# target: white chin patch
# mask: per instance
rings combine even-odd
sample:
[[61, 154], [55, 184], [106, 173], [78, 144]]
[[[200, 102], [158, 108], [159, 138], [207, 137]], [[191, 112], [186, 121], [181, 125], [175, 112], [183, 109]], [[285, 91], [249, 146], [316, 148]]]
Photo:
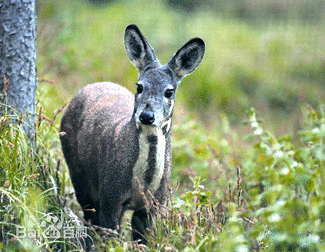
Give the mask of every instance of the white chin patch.
[[161, 128], [163, 129], [166, 125], [167, 127], [166, 126], [166, 131], [167, 133], [170, 129], [171, 125], [171, 119], [169, 119], [169, 120], [162, 123]]

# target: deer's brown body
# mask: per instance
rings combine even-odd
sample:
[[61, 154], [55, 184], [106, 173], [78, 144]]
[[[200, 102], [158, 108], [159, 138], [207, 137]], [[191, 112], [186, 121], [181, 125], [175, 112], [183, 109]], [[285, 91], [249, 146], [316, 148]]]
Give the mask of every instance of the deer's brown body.
[[[194, 70], [201, 62], [204, 52], [204, 44], [202, 40], [197, 38], [191, 40], [180, 49], [170, 60], [167, 64], [161, 66], [152, 48], [136, 26], [130, 24], [125, 31], [125, 45], [127, 53], [132, 63], [138, 68], [139, 76], [137, 92], [135, 97], [127, 90], [119, 85], [107, 82], [88, 85], [77, 93], [70, 103], [62, 118], [61, 131], [66, 133], [61, 136], [62, 149], [68, 165], [78, 201], [84, 210], [85, 219], [96, 225], [113, 229], [118, 229], [125, 210], [134, 210], [132, 221], [133, 235], [134, 239], [141, 239], [144, 243], [143, 235], [150, 222], [146, 200], [151, 194], [163, 205], [166, 199], [171, 167], [171, 135], [172, 115], [176, 90], [182, 78]], [[96, 209], [88, 212], [87, 209]]]

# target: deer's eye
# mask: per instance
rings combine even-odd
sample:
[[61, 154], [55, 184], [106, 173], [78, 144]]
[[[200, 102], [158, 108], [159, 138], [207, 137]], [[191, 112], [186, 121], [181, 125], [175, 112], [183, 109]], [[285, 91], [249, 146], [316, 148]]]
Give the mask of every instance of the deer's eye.
[[143, 86], [142, 85], [137, 83], [137, 93], [140, 94], [143, 92]]
[[174, 93], [174, 89], [167, 89], [165, 92], [165, 96], [166, 98], [170, 98], [173, 94]]

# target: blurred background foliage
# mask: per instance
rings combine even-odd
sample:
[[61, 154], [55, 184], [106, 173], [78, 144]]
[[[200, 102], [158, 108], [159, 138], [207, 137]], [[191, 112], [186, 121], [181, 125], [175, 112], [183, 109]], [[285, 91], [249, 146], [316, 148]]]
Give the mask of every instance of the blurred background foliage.
[[38, 28], [38, 78], [54, 81], [52, 96], [56, 93], [49, 111], [54, 110], [57, 104], [68, 101], [77, 90], [89, 83], [104, 81], [110, 81], [122, 84], [134, 92], [137, 72], [134, 66], [130, 63], [124, 50], [123, 35], [125, 27], [131, 23], [136, 23], [153, 46], [161, 62], [165, 63], [174, 52], [192, 37], [202, 37], [206, 43], [206, 52], [203, 62], [195, 73], [185, 79], [179, 89], [174, 120], [182, 122], [187, 121], [190, 115], [202, 122], [209, 129], [214, 129], [220, 121], [219, 112], [226, 113], [232, 127], [236, 128], [241, 136], [247, 133], [245, 128], [240, 125], [250, 107], [255, 107], [267, 128], [279, 135], [286, 133], [294, 133], [301, 128], [301, 106], [308, 104], [316, 106], [324, 99], [325, 61], [325, 34], [323, 29], [325, 14], [325, 2], [320, 0], [270, 1], [265, 0], [199, 1], [162, 1], [127, 1], [82, 0], [64, 1], [41, 0], [37, 2]]

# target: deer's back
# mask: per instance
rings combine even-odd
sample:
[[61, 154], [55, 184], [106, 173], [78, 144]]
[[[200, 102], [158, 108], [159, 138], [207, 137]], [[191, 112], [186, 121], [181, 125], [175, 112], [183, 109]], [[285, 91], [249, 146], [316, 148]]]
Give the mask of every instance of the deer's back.
[[[136, 127], [130, 127], [134, 104], [134, 96], [126, 89], [119, 85], [107, 82], [103, 82], [89, 85], [80, 90], [70, 102], [63, 116], [61, 124], [61, 139], [63, 152], [70, 170], [73, 183], [82, 186], [80, 180], [80, 176], [87, 176], [87, 185], [92, 197], [98, 194], [98, 176], [105, 172], [98, 167], [108, 166], [113, 167], [119, 157], [110, 151], [118, 149], [122, 151], [119, 147], [127, 140], [131, 142], [136, 142], [124, 137], [130, 130], [134, 130]], [[125, 167], [130, 166], [129, 161], [124, 159]], [[125, 151], [132, 150], [134, 146], [128, 146]], [[114, 165], [106, 164], [109, 162]]]

